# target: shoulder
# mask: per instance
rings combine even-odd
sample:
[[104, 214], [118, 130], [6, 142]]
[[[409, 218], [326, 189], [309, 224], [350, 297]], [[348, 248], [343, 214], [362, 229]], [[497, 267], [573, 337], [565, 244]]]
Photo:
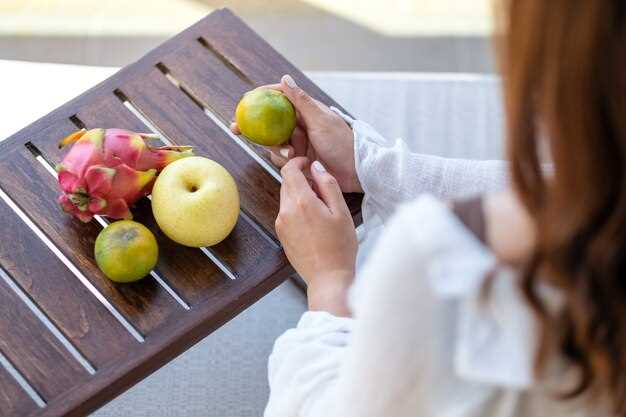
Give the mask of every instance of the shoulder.
[[518, 266], [528, 258], [535, 241], [535, 230], [533, 220], [513, 191], [509, 191], [487, 196], [483, 203], [486, 227], [486, 241], [492, 251], [499, 261], [509, 265]]

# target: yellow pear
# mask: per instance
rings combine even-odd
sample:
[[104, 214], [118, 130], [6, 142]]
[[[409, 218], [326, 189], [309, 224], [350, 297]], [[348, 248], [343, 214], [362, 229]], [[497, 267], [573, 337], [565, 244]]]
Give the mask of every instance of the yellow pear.
[[240, 206], [239, 194], [235, 181], [228, 171], [215, 161], [202, 157], [195, 156], [181, 159], [170, 164], [159, 174], [152, 190], [152, 208], [155, 219], [162, 231], [172, 240], [185, 246], [198, 247], [215, 245], [225, 239], [234, 228], [238, 218]]

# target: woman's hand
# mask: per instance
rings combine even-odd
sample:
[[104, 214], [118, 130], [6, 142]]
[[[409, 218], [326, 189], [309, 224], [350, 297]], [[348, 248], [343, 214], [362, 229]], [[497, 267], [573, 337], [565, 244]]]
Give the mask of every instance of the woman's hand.
[[295, 157], [285, 164], [281, 171], [283, 179], [280, 195], [280, 210], [275, 225], [277, 234], [292, 265], [308, 285], [308, 293], [309, 309], [327, 311], [338, 316], [350, 316], [346, 295], [354, 276], [357, 247], [357, 239], [353, 221], [336, 179], [328, 172], [320, 162], [316, 161], [310, 166], [313, 188], [302, 171], [308, 168], [309, 160], [303, 157]]
[[[295, 107], [297, 115], [297, 125], [288, 144], [270, 148], [272, 162], [281, 168], [292, 158], [304, 156], [311, 160], [319, 160], [336, 179], [343, 192], [363, 192], [356, 173], [354, 154], [353, 132], [350, 127], [344, 120], [322, 103], [311, 97], [297, 85], [291, 76], [284, 75], [280, 84], [264, 86], [258, 88], [271, 88], [283, 92]], [[241, 134], [235, 122], [230, 129], [236, 134]]]

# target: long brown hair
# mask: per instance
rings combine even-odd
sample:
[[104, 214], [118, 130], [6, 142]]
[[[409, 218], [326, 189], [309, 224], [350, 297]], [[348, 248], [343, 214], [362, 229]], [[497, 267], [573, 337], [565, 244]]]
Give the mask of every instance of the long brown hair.
[[[504, 0], [497, 3], [498, 42], [508, 127], [508, 148], [513, 184], [520, 199], [534, 220], [536, 227], [536, 244], [522, 275], [521, 285], [527, 300], [541, 318], [543, 343], [537, 357], [537, 370], [541, 371], [549, 349], [556, 349], [581, 370], [578, 384], [569, 391], [569, 396], [576, 396], [586, 391], [594, 400], [601, 396], [609, 400], [619, 415], [626, 415], [626, 0]], [[543, 279], [560, 288], [565, 295], [565, 306], [557, 315], [551, 313], [538, 294], [539, 270]], [[546, 159], [544, 152], [552, 162], [552, 169], [546, 169], [541, 163]]]

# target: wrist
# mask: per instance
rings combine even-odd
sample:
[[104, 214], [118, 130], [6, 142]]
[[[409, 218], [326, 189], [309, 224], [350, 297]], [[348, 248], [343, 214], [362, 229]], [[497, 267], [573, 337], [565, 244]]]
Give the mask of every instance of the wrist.
[[357, 145], [356, 138], [353, 143], [354, 149], [352, 150], [351, 167], [350, 178], [352, 185], [353, 192], [363, 193], [364, 192], [358, 175], [356, 147]]
[[364, 192], [357, 174], [355, 169], [354, 175], [352, 180], [351, 191], [351, 192], [362, 193]]
[[338, 179], [340, 183], [341, 188], [344, 193], [363, 193], [363, 190], [355, 168], [354, 163], [352, 163], [352, 167], [342, 172], [338, 172]]
[[307, 289], [307, 294], [309, 310], [314, 311], [325, 311], [340, 317], [350, 317], [351, 315], [348, 307], [347, 296], [354, 275], [347, 272], [334, 273], [321, 279], [317, 279], [316, 282], [309, 283]]

